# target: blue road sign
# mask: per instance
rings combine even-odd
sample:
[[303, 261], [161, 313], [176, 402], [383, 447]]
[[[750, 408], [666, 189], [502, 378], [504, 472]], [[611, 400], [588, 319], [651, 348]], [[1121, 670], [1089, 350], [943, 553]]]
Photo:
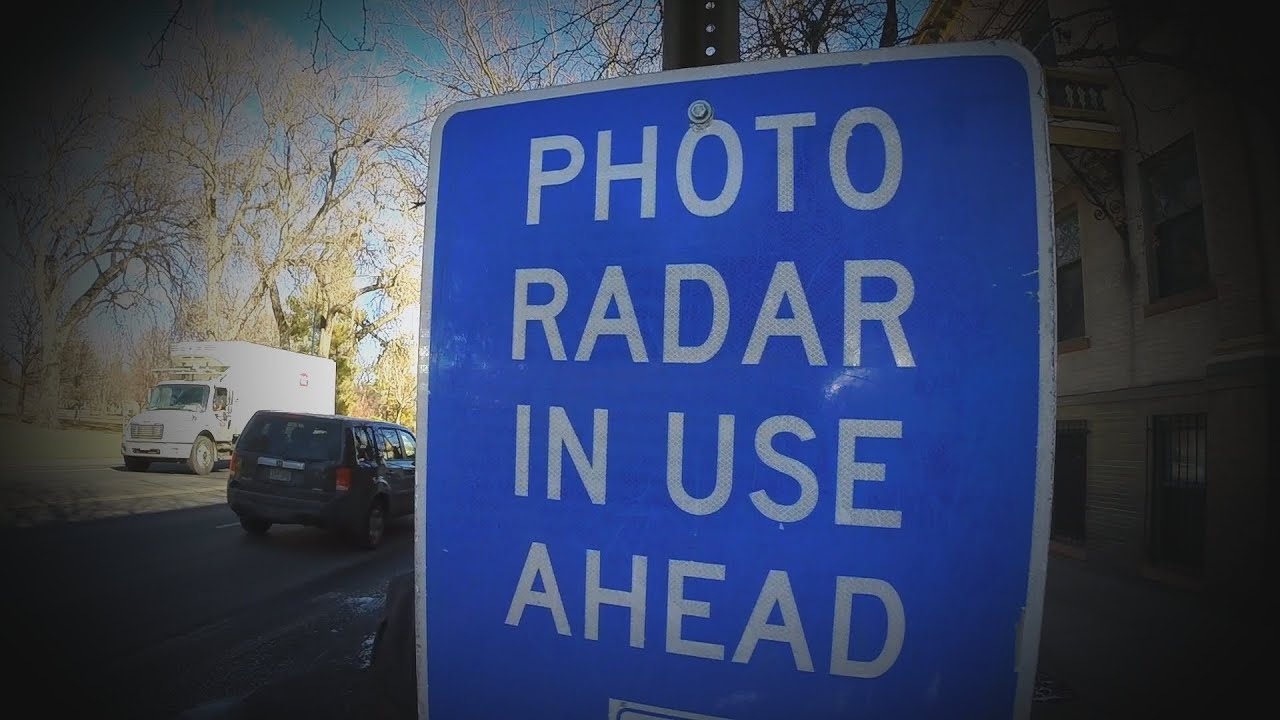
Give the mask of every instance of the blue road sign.
[[1047, 135], [1040, 70], [1028, 52], [1006, 43], [931, 46], [674, 71], [458, 104], [436, 123], [425, 234], [418, 426], [422, 435], [417, 523], [420, 711], [433, 720], [522, 717], [564, 720], [915, 718], [1025, 717], [1029, 709], [1042, 603], [1054, 413], [1054, 293]]

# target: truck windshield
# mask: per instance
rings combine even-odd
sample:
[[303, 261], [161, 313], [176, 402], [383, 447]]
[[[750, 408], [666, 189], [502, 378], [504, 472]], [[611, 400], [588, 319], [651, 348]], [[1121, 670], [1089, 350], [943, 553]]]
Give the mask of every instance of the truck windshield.
[[339, 421], [322, 418], [268, 414], [260, 414], [251, 419], [237, 444], [237, 450], [241, 452], [261, 454], [283, 459], [306, 461], [339, 460], [342, 452], [342, 427]]
[[147, 410], [161, 410], [170, 409], [199, 411], [205, 408], [209, 393], [209, 386], [192, 384], [167, 384], [158, 386], [152, 389], [147, 406]]

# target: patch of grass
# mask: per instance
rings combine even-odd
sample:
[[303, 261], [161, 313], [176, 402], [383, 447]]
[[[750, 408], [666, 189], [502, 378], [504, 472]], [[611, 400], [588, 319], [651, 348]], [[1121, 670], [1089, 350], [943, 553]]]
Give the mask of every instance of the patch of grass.
[[119, 457], [121, 433], [119, 429], [112, 431], [68, 428], [53, 430], [4, 418], [0, 423], [0, 462], [10, 463], [37, 464], [52, 460], [101, 459]]

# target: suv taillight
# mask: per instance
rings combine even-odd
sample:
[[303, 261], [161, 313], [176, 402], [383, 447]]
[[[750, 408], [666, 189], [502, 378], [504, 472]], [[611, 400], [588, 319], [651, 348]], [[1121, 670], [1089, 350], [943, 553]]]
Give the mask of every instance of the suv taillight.
[[351, 469], [347, 467], [341, 467], [336, 470], [335, 490], [340, 491], [346, 491], [350, 489], [352, 473]]
[[234, 476], [238, 474], [240, 466], [240, 460], [239, 455], [233, 452], [231, 456], [229, 469], [232, 476]]

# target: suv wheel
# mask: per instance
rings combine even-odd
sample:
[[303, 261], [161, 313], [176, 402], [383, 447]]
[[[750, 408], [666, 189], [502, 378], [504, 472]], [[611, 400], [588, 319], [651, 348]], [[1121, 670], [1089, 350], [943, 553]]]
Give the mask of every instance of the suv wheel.
[[263, 519], [242, 515], [239, 518], [240, 525], [247, 533], [257, 536], [265, 535], [271, 527], [272, 523]]
[[376, 499], [370, 505], [361, 521], [356, 529], [355, 540], [361, 549], [372, 550], [379, 546], [383, 538], [386, 520], [386, 502], [382, 499]]
[[206, 436], [199, 436], [193, 445], [189, 459], [187, 464], [191, 471], [198, 475], [206, 475], [211, 472], [216, 461], [216, 448], [212, 440]]

